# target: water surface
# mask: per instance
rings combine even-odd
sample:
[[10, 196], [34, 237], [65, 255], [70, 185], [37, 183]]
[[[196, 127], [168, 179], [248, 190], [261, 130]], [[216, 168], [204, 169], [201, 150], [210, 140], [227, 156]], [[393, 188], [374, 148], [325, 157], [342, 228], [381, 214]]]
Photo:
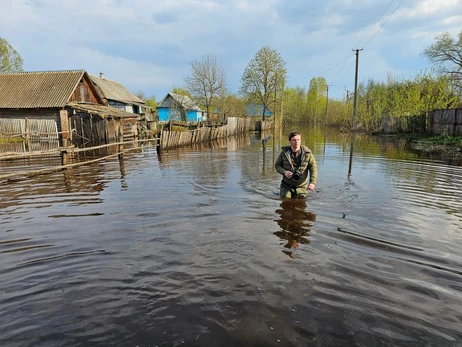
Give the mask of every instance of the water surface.
[[351, 139], [344, 135], [302, 128], [302, 143], [313, 149], [319, 168], [318, 184], [305, 201], [281, 201], [277, 196], [280, 177], [273, 168], [281, 145], [287, 145], [286, 134], [252, 134], [196, 147], [170, 150], [159, 153], [153, 148], [145, 148], [126, 155], [122, 166], [116, 158], [86, 166], [0, 185], [0, 346], [375, 346], [462, 346], [462, 168], [410, 152], [393, 139], [356, 136], [351, 177], [348, 173]]

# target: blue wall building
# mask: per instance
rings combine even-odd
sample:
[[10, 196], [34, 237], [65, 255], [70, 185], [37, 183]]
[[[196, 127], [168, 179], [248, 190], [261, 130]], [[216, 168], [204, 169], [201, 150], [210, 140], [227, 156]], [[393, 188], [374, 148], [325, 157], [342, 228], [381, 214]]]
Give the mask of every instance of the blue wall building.
[[175, 120], [187, 122], [198, 122], [206, 120], [206, 116], [205, 112], [200, 109], [189, 97], [177, 94], [172, 93], [168, 93], [159, 103], [157, 107], [159, 122], [166, 122], [171, 120]]

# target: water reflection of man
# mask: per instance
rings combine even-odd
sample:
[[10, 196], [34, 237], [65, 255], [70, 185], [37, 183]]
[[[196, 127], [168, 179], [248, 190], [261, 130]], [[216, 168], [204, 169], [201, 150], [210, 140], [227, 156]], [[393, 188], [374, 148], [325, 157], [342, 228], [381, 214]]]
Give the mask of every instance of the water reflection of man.
[[311, 151], [308, 147], [301, 145], [301, 136], [299, 132], [291, 132], [289, 135], [290, 146], [282, 147], [281, 152], [276, 160], [275, 167], [276, 171], [283, 176], [280, 187], [280, 198], [297, 198], [304, 199], [307, 195], [307, 190], [314, 190], [317, 179], [317, 166], [316, 161]]
[[284, 247], [288, 249], [282, 251], [292, 258], [296, 258], [294, 254], [291, 250], [299, 247], [299, 243], [304, 244], [309, 244], [310, 242], [309, 238], [312, 224], [316, 219], [316, 215], [306, 211], [307, 205], [306, 200], [298, 199], [292, 200], [283, 200], [280, 205], [281, 208], [274, 211], [281, 217], [276, 221], [282, 230], [273, 233], [286, 243], [285, 243]]

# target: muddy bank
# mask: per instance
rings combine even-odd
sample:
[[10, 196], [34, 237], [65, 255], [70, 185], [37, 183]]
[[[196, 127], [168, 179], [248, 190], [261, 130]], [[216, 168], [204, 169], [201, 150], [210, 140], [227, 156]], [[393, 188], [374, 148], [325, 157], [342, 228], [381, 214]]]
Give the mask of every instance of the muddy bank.
[[455, 144], [444, 144], [434, 143], [430, 141], [421, 139], [411, 139], [406, 142], [407, 147], [411, 149], [429, 157], [433, 159], [440, 159], [451, 163], [457, 165], [462, 165], [462, 146]]
[[417, 134], [382, 134], [376, 133], [372, 135], [383, 137], [392, 137], [404, 142], [404, 147], [425, 157], [437, 160], [442, 160], [448, 163], [458, 165], [462, 165], [462, 137], [432, 136], [424, 134], [421, 135]]

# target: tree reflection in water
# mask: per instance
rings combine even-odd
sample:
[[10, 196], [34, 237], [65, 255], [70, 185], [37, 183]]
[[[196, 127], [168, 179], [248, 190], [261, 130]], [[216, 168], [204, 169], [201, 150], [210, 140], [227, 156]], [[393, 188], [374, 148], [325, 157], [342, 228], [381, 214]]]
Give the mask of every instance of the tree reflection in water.
[[276, 221], [282, 230], [273, 233], [285, 242], [284, 247], [290, 250], [283, 250], [283, 252], [293, 258], [295, 258], [295, 253], [291, 250], [298, 248], [300, 244], [309, 244], [310, 242], [309, 238], [311, 229], [316, 218], [316, 214], [306, 211], [307, 207], [306, 199], [286, 199], [281, 202], [280, 207], [275, 212], [280, 216]]

